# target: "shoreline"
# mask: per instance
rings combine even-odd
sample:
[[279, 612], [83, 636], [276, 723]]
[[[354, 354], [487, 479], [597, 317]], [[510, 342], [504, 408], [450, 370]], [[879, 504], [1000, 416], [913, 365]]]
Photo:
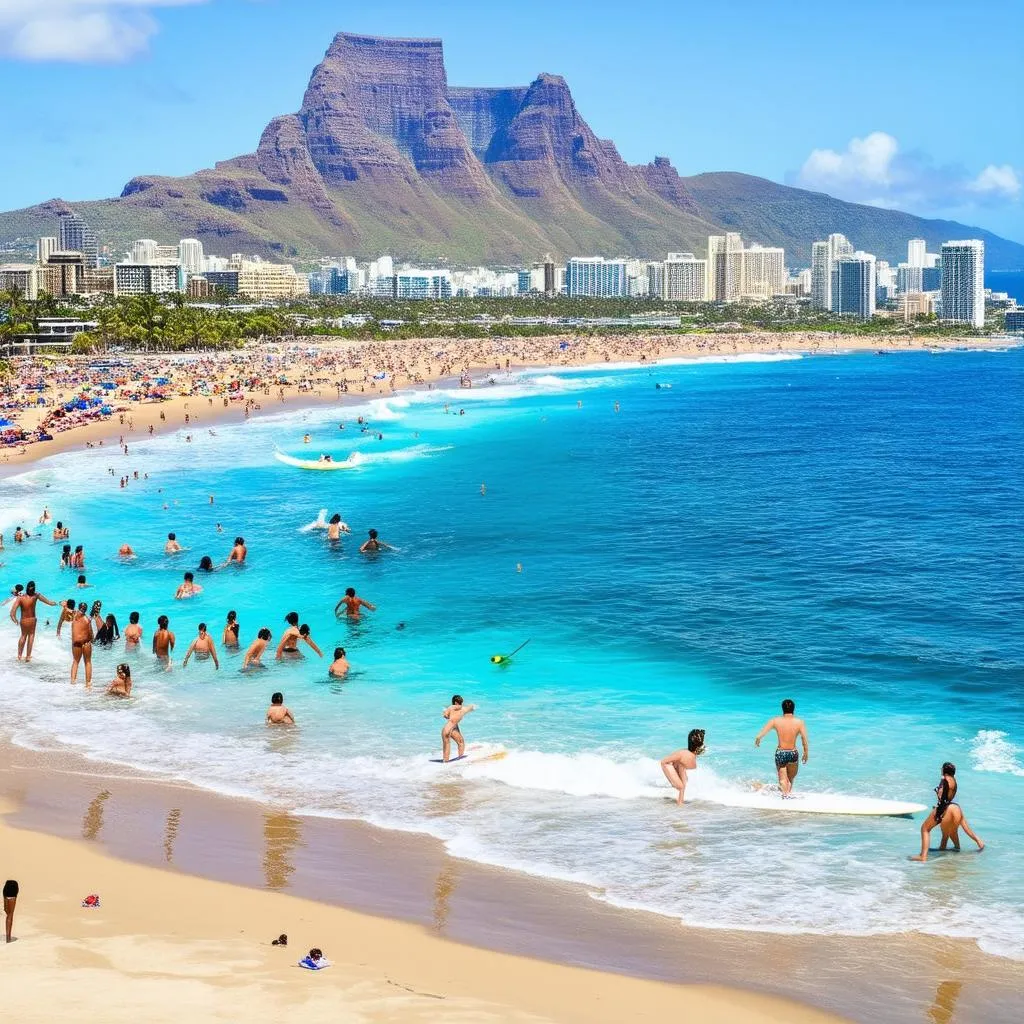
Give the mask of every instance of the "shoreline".
[[[127, 442], [167, 433], [193, 427], [198, 431], [251, 418], [331, 405], [343, 406], [390, 397], [402, 390], [458, 385], [455, 356], [468, 356], [459, 369], [473, 377], [502, 371], [502, 359], [511, 360], [508, 371], [600, 368], [605, 363], [655, 364], [670, 359], [716, 359], [754, 355], [837, 355], [867, 352], [1010, 349], [1018, 346], [1014, 341], [984, 338], [923, 339], [915, 336], [752, 334], [732, 335], [682, 335], [579, 340], [561, 336], [533, 339], [495, 339], [491, 342], [422, 339], [368, 344], [316, 337], [287, 345], [253, 345], [246, 348], [256, 363], [268, 353], [302, 349], [319, 355], [312, 363], [292, 362], [307, 383], [314, 372], [324, 372], [318, 362], [348, 356], [348, 363], [332, 383], [322, 376], [314, 378], [320, 388], [298, 384], [243, 390], [244, 404], [231, 405], [223, 394], [183, 394], [161, 401], [110, 400], [128, 404], [125, 412], [62, 431], [52, 439], [2, 449], [0, 480], [51, 456], [124, 437]], [[442, 346], [450, 364], [438, 368], [415, 360], [432, 358], [421, 350]], [[159, 363], [162, 354], [139, 355], [123, 354], [119, 358], [134, 364]], [[96, 357], [67, 357], [66, 362], [86, 368]], [[374, 378], [380, 368], [390, 376], [387, 385]], [[58, 395], [57, 404], [74, 395], [74, 389]], [[196, 354], [195, 358], [213, 358], [212, 354]], [[449, 354], [448, 347], [465, 350]], [[559, 346], [572, 343], [572, 351]], [[223, 355], [225, 361], [239, 353]], [[338, 390], [342, 381], [349, 390]], [[31, 418], [24, 426], [35, 426]]]
[[[466, 955], [490, 963], [504, 978], [509, 958], [539, 970], [588, 971], [584, 989], [609, 1010], [604, 984], [654, 986], [641, 995], [647, 1008], [693, 1007], [695, 994], [712, 998], [703, 1011], [716, 1021], [876, 1019], [909, 1024], [939, 1011], [951, 1018], [1015, 1021], [1022, 992], [1018, 963], [983, 954], [971, 941], [913, 934], [878, 936], [798, 935], [690, 928], [673, 919], [602, 903], [589, 888], [451, 858], [439, 840], [420, 834], [389, 831], [358, 821], [303, 817], [247, 799], [227, 797], [168, 779], [134, 776], [128, 768], [89, 761], [69, 751], [36, 752], [0, 742], [0, 802], [9, 810], [0, 823], [9, 875], [21, 877], [23, 892], [16, 934], [26, 934], [30, 892], [42, 883], [34, 876], [38, 845], [64, 844], [71, 859], [61, 860], [62, 869], [99, 847], [115, 878], [130, 865], [152, 892], [178, 881], [185, 901], [210, 885], [233, 892], [242, 905], [260, 906], [261, 935], [240, 938], [248, 956], [269, 956], [268, 940], [282, 930], [306, 946], [315, 943], [333, 957], [340, 941], [328, 927], [350, 938], [365, 930], [389, 932], [388, 946], [426, 940], [444, 945], [444, 962]], [[301, 917], [315, 916], [324, 930], [299, 940], [300, 927], [267, 923], [294, 919], [269, 901], [302, 902]], [[582, 1003], [547, 1020], [620, 1020], [632, 1016], [601, 1016], [598, 1006]], [[163, 910], [148, 898], [151, 916], [139, 935], [164, 935]], [[79, 899], [98, 885], [83, 878], [73, 894]], [[118, 894], [117, 882], [104, 880], [103, 898]], [[416, 975], [412, 986], [429, 988], [431, 980]], [[515, 1002], [519, 1008], [538, 1013], [537, 1006]], [[494, 987], [474, 994], [494, 998]], [[18, 850], [27, 836], [32, 851]]]

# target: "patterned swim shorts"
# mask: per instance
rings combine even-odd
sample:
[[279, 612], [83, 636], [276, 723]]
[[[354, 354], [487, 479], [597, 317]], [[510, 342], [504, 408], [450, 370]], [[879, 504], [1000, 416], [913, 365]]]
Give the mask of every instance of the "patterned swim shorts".
[[775, 765], [778, 770], [790, 764], [795, 764], [799, 761], [799, 756], [796, 749], [778, 749], [775, 753]]

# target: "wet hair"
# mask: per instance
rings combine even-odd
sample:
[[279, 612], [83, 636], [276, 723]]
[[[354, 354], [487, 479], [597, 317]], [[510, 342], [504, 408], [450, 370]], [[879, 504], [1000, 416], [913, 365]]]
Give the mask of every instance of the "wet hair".
[[130, 680], [131, 674], [130, 666], [126, 663], [122, 663], [117, 666], [117, 673], [123, 675], [125, 678]]
[[464, 701], [461, 695], [455, 694], [452, 698], [452, 704], [457, 705], [462, 705]]
[[952, 762], [945, 762], [942, 767], [942, 771], [943, 775], [947, 775], [955, 778], [956, 767]]
[[206, 631], [207, 627], [205, 622], [201, 622], [198, 626], [198, 631], [201, 633]]
[[213, 571], [213, 564], [211, 556], [203, 556], [199, 564], [198, 569], [205, 571]]
[[355, 588], [351, 587], [347, 587], [345, 592], [346, 596], [350, 597], [354, 597], [356, 593]]
[[33, 596], [36, 591], [36, 586], [35, 581], [30, 581], [26, 584], [25, 591], [26, 596]]
[[243, 537], [237, 535], [234, 542], [235, 545], [244, 545], [245, 542]]
[[167, 629], [169, 624], [169, 618], [165, 615], [159, 615], [157, 622], [159, 629]]
[[187, 582], [192, 582], [194, 579], [194, 574], [191, 572], [184, 572], [184, 580]]
[[378, 530], [371, 528], [368, 532], [369, 537], [372, 539], [376, 539], [378, 536]]
[[65, 607], [69, 610], [73, 611], [76, 606], [75, 599], [67, 599], [65, 603]]
[[61, 521], [57, 521], [56, 524], [56, 529], [62, 529], [63, 525]]
[[345, 657], [346, 653], [344, 647], [336, 647], [334, 651], [334, 659], [337, 660], [341, 658]]
[[789, 699], [784, 699], [781, 706], [784, 714], [793, 714], [795, 710], [795, 704], [793, 700]]
[[105, 619], [106, 624], [109, 626], [116, 626], [116, 618], [113, 613], [108, 613]]
[[86, 577], [84, 574], [80, 574], [77, 579], [77, 583], [82, 584], [86, 583]]
[[139, 612], [135, 611], [130, 613], [129, 620], [131, 624], [138, 624], [140, 617]]
[[283, 704], [283, 693], [279, 692], [272, 693], [271, 701], [272, 705], [279, 705]]
[[696, 755], [703, 754], [705, 747], [704, 748], [705, 729], [694, 729], [691, 730], [688, 736], [688, 750]]
[[168, 534], [168, 540], [172, 541], [176, 540], [176, 534], [172, 532]]
[[331, 517], [330, 522], [332, 524], [337, 524], [341, 522], [341, 518], [340, 514], [336, 513]]
[[258, 638], [265, 641], [269, 641], [272, 635], [270, 630], [266, 627], [262, 627], [258, 632]]
[[77, 545], [74, 550], [76, 554], [84, 552], [83, 551], [83, 545]]
[[227, 614], [227, 623], [233, 623], [237, 618], [237, 614], [235, 610], [230, 610]]
[[20, 594], [25, 590], [25, 586], [21, 584], [16, 584], [13, 589], [14, 594]]
[[285, 621], [289, 624], [293, 626], [297, 626], [299, 621], [299, 617], [297, 612], [293, 611], [288, 613], [285, 617]]
[[300, 635], [304, 637], [308, 637], [310, 633], [310, 628], [308, 624], [302, 624], [299, 629]]
[[70, 544], [64, 544], [62, 550], [62, 555], [70, 555], [72, 549]]

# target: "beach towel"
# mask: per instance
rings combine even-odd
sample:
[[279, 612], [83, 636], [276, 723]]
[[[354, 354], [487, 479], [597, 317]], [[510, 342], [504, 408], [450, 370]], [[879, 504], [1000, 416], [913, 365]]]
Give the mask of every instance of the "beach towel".
[[81, 905], [83, 908], [98, 909], [100, 906], [100, 898], [98, 894], [90, 894], [82, 900]]
[[310, 957], [306, 956], [298, 962], [298, 966], [310, 970], [320, 970], [332, 966], [325, 956], [318, 960], [314, 960]]

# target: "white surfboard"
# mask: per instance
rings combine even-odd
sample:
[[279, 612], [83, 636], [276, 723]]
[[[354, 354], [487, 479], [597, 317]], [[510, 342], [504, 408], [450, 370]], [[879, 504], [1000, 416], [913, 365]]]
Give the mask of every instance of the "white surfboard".
[[[452, 756], [447, 765], [465, 765], [489, 761], [500, 760], [507, 756], [508, 751], [499, 745], [479, 743], [467, 745], [465, 754], [461, 757]], [[447, 764], [440, 758], [430, 758], [430, 762], [441, 765]]]
[[[695, 795], [691, 798], [693, 803], [708, 802], [726, 806], [791, 813], [866, 816], [907, 816], [927, 810], [927, 806], [916, 803], [831, 793], [797, 792], [785, 799], [776, 787], [766, 788], [745, 793], [740, 792], [705, 798]], [[674, 799], [674, 791], [665, 795]]]
[[276, 449], [274, 455], [277, 460], [285, 464], [306, 470], [323, 471], [352, 469], [354, 465], [350, 458], [343, 461], [337, 461], [303, 460], [289, 455]]

